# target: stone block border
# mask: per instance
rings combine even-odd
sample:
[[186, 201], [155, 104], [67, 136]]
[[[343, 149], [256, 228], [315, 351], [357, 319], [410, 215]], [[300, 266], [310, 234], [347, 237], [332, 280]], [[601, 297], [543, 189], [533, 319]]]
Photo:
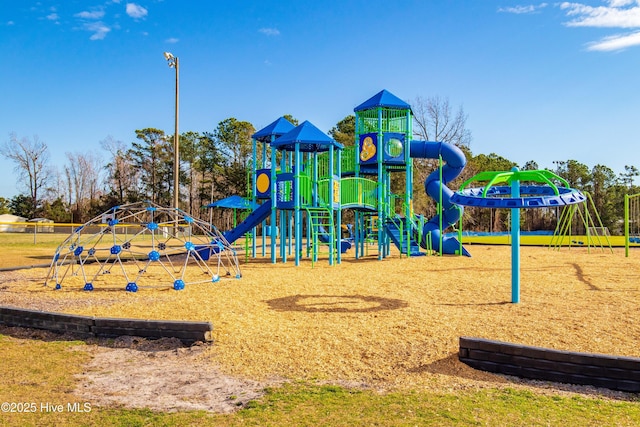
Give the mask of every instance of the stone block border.
[[563, 351], [515, 344], [485, 339], [468, 337], [460, 337], [459, 343], [459, 360], [476, 369], [507, 375], [557, 382], [584, 385], [589, 385], [627, 392], [640, 393], [640, 358], [622, 357], [598, 354]]
[[84, 338], [91, 337], [101, 337], [114, 338], [120, 336], [134, 336], [151, 339], [168, 338], [177, 338], [186, 344], [191, 344], [197, 341], [212, 341], [212, 335], [213, 325], [208, 322], [152, 320], [92, 317], [0, 306], [0, 324], [10, 326], [42, 329], [60, 333], [68, 333], [80, 336]]

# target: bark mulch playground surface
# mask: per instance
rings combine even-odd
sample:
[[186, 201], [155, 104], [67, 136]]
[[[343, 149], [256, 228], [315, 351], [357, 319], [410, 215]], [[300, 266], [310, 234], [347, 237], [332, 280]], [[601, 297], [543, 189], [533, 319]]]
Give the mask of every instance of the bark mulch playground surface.
[[[594, 388], [526, 381], [475, 370], [458, 361], [459, 336], [470, 336], [562, 350], [640, 357], [640, 251], [625, 259], [623, 248], [612, 253], [583, 248], [552, 250], [541, 247], [521, 247], [521, 303], [511, 304], [511, 254], [509, 246], [470, 245], [471, 258], [457, 256], [401, 258], [396, 253], [381, 262], [374, 256], [358, 260], [347, 254], [340, 265], [329, 266], [327, 261], [321, 259], [313, 266], [305, 259], [298, 268], [291, 262], [276, 264], [260, 257], [241, 264], [243, 277], [187, 286], [182, 292], [167, 288], [142, 288], [136, 293], [97, 288], [91, 292], [82, 291], [82, 282], [56, 291], [41, 285], [48, 269], [31, 269], [0, 273], [0, 305], [101, 317], [207, 321], [213, 323], [213, 345], [199, 346], [190, 359], [198, 369], [209, 366], [221, 374], [253, 385], [292, 380], [305, 380], [385, 391], [426, 389], [447, 392], [466, 389], [508, 387], [531, 387], [538, 391], [594, 393]], [[598, 389], [599, 396], [609, 393]]]

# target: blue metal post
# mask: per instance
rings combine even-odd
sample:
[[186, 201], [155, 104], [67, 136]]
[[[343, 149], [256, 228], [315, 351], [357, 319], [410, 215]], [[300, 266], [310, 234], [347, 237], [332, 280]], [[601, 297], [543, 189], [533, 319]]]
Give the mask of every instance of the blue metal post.
[[[443, 256], [443, 192], [443, 161], [442, 156], [439, 152], [438, 160], [439, 176], [439, 197], [437, 211], [439, 222], [439, 256]], [[439, 151], [441, 151], [442, 143], [439, 143]]]
[[[262, 257], [266, 256], [266, 243], [265, 230], [267, 226], [267, 222], [266, 220], [262, 222], [262, 229], [261, 227], [262, 235], [262, 240], [261, 244], [262, 250]], [[264, 141], [262, 144], [263, 151], [262, 152], [262, 163], [261, 168], [264, 169], [266, 168], [267, 154], [267, 145]], [[255, 242], [255, 235], [254, 237], [254, 242]], [[254, 247], [255, 247], [255, 243], [254, 243]]]
[[331, 146], [328, 155], [329, 155], [328, 162], [328, 182], [327, 193], [329, 214], [331, 218], [329, 222], [330, 224], [333, 223], [333, 230], [328, 231], [330, 232], [333, 231], [333, 240], [329, 244], [329, 265], [334, 265], [334, 260], [336, 244], [338, 236], [338, 234], [336, 231], [336, 226], [334, 218], [334, 200], [333, 196], [334, 174], [333, 167], [334, 169], [333, 154], [333, 146]]
[[377, 143], [376, 152], [378, 181], [378, 192], [377, 196], [378, 210], [378, 259], [381, 260], [385, 257], [384, 234], [383, 224], [386, 220], [384, 205], [385, 197], [385, 178], [383, 164], [383, 121], [382, 108], [378, 106], [377, 111], [378, 120], [377, 123]]
[[[257, 164], [257, 145], [256, 140], [252, 137], [252, 161], [251, 184], [252, 187], [251, 192], [251, 198], [250, 200], [254, 203], [256, 203], [256, 194], [257, 190], [256, 181], [257, 174], [256, 173], [258, 167]], [[252, 257], [255, 258], [256, 254], [256, 248], [257, 226], [252, 229], [253, 236], [252, 241]]]
[[[315, 208], [319, 207], [320, 205], [318, 190], [319, 173], [318, 168], [318, 159], [317, 152], [310, 152], [308, 155], [310, 162], [312, 158], [313, 170], [312, 169], [313, 178], [311, 183], [312, 189], [311, 195], [312, 199], [312, 206]], [[313, 242], [313, 222], [310, 217], [307, 222], [309, 223], [307, 235], [307, 246], [310, 250], [312, 245], [318, 242]], [[313, 261], [316, 262], [317, 260], [317, 248], [314, 247], [314, 257]]]
[[405, 197], [404, 201], [405, 205], [406, 230], [407, 252], [407, 256], [410, 256], [409, 243], [413, 234], [412, 223], [414, 219], [413, 214], [413, 203], [412, 205], [413, 191], [412, 185], [413, 179], [413, 160], [410, 156], [410, 143], [412, 135], [411, 124], [412, 124], [411, 109], [406, 110], [405, 137], [403, 146], [404, 152], [405, 174]]
[[[391, 194], [390, 190], [391, 186], [391, 176], [389, 172], [384, 168], [383, 177], [384, 175], [384, 198], [385, 224], [389, 218], [389, 217], [393, 218], [395, 212], [391, 212]], [[388, 257], [390, 254], [391, 241], [386, 231], [383, 235], [384, 241], [384, 258]], [[384, 146], [384, 144], [381, 149], [382, 155], [383, 155]]]
[[[279, 224], [280, 228], [279, 232], [280, 238], [280, 254], [282, 262], [286, 262], [287, 258], [286, 247], [288, 236], [288, 227], [287, 229], [288, 221], [288, 211], [280, 209], [280, 220]], [[280, 172], [283, 173], [287, 172], [287, 157], [286, 152], [282, 152]], [[284, 189], [280, 190], [284, 192]]]
[[302, 231], [301, 200], [300, 181], [300, 177], [302, 166], [300, 147], [296, 142], [295, 147], [295, 153], [294, 168], [295, 168], [293, 189], [294, 187], [294, 225], [295, 229], [294, 236], [294, 252], [295, 250], [294, 258], [296, 267], [300, 264], [300, 253], [302, 249]]
[[[365, 231], [364, 224], [364, 220], [362, 214], [356, 209], [354, 217], [355, 226], [354, 235], [355, 257], [357, 259], [364, 255], [364, 235]], [[359, 113], [356, 112], [355, 117], [355, 137], [354, 142], [355, 154], [354, 158], [355, 166], [354, 164], [355, 177], [360, 177], [359, 152], [360, 130], [360, 118]]]
[[[287, 210], [288, 232], [288, 236], [286, 248], [288, 255], [291, 255], [293, 250], [294, 226], [294, 214], [295, 210]], [[295, 175], [294, 170], [295, 166], [294, 157], [293, 158], [294, 153], [292, 151], [288, 151], [287, 154], [290, 167], [289, 170], [290, 172], [294, 173], [294, 179], [292, 184], [292, 188], [295, 204]]]
[[[341, 236], [342, 218], [342, 197], [341, 178], [342, 174], [341, 165], [341, 149], [337, 149], [337, 165], [333, 165], [337, 169], [336, 174], [338, 180], [339, 190], [339, 194], [337, 214], [337, 233], [338, 237], [337, 244], [337, 263], [340, 264], [341, 262], [341, 256], [342, 240]], [[335, 151], [333, 143], [330, 149], [330, 155], [332, 159]]]
[[[512, 259], [512, 303], [519, 303], [520, 299], [520, 208], [512, 208], [511, 213]], [[520, 183], [517, 179], [511, 182], [511, 198], [520, 198]], [[518, 172], [518, 168], [516, 167], [512, 168], [512, 172]]]
[[[270, 233], [271, 260], [272, 264], [275, 264], [277, 259], [275, 230], [277, 229], [277, 188], [276, 181], [277, 177], [276, 172], [277, 167], [276, 158], [276, 151], [272, 145], [271, 148], [271, 169], [270, 174], [271, 192], [272, 212], [271, 210]], [[272, 134], [271, 139], [271, 143], [276, 139]]]

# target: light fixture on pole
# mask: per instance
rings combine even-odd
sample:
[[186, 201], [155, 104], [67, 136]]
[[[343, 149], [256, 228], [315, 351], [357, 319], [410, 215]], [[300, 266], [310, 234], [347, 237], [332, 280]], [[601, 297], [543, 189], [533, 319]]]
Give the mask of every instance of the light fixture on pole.
[[178, 125], [179, 121], [179, 64], [178, 57], [175, 57], [171, 52], [164, 52], [164, 56], [167, 61], [170, 68], [175, 68], [175, 122], [174, 145], [174, 172], [173, 179], [174, 183], [173, 206], [175, 209], [179, 208], [179, 174], [180, 170], [179, 157], [179, 129]]

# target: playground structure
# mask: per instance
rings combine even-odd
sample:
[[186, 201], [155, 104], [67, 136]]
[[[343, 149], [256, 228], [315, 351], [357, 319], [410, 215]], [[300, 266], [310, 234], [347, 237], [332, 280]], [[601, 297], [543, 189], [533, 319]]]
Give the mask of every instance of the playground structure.
[[[364, 257], [373, 243], [377, 246], [378, 260], [389, 256], [391, 244], [395, 245], [403, 256], [426, 255], [421, 251], [469, 255], [455, 236], [445, 236], [443, 230], [456, 224], [463, 209], [449, 200], [453, 192], [445, 186], [460, 174], [466, 163], [465, 155], [456, 147], [447, 143], [413, 140], [411, 106], [384, 89], [355, 108], [355, 139], [353, 147], [344, 147], [322, 132], [307, 120], [297, 127], [281, 117], [253, 135], [253, 166], [251, 173], [252, 190], [251, 201], [260, 205], [246, 219], [223, 236], [231, 243], [245, 235], [254, 236], [261, 229], [263, 237], [260, 248], [252, 238], [252, 257], [259, 252], [265, 257], [269, 245], [272, 264], [293, 258], [296, 266], [305, 254], [315, 263], [320, 253], [328, 254], [329, 263], [341, 263], [341, 254], [354, 247], [356, 258]], [[439, 159], [441, 167], [426, 177], [425, 192], [438, 203], [438, 214], [428, 221], [413, 212], [413, 158]], [[342, 212], [348, 208], [354, 211], [355, 224], [350, 225], [348, 238], [342, 238]], [[398, 195], [391, 191], [391, 175], [404, 172], [404, 193]]]
[[[452, 202], [461, 205], [488, 208], [509, 208], [511, 212], [511, 262], [512, 303], [520, 303], [520, 209], [549, 207], [571, 205], [584, 202], [586, 198], [580, 191], [570, 188], [567, 181], [551, 172], [546, 170], [520, 171], [514, 167], [510, 172], [481, 172], [463, 183], [458, 191], [451, 198]], [[487, 182], [483, 187], [467, 188], [472, 182]], [[521, 185], [521, 181], [537, 185]]]
[[[222, 276], [240, 278], [241, 274], [236, 253], [218, 229], [207, 223], [190, 217], [180, 209], [160, 207], [151, 202], [140, 202], [115, 207], [79, 227], [57, 248], [44, 285], [54, 283], [55, 289], [60, 289], [65, 281], [77, 282], [80, 277], [86, 291], [92, 291], [98, 284], [102, 288], [114, 283], [116, 277], [122, 280], [127, 291], [136, 292], [139, 287], [170, 286], [179, 291], [187, 285], [195, 283], [218, 282]], [[199, 267], [187, 270], [190, 265]]]
[[629, 257], [629, 248], [632, 246], [637, 246], [640, 242], [640, 194], [630, 195], [626, 194], [624, 201], [624, 223], [625, 245], [625, 256]]
[[[588, 252], [593, 248], [599, 248], [603, 253], [606, 247], [613, 254], [613, 249], [609, 237], [609, 231], [603, 224], [591, 196], [589, 192], [582, 192], [586, 199], [582, 202], [568, 205], [563, 208], [559, 218], [552, 238], [549, 247], [553, 249], [558, 250], [566, 244], [570, 248], [573, 246], [578, 246], [587, 247]], [[572, 228], [575, 222], [584, 227], [585, 235], [585, 240], [575, 240], [572, 234]]]

